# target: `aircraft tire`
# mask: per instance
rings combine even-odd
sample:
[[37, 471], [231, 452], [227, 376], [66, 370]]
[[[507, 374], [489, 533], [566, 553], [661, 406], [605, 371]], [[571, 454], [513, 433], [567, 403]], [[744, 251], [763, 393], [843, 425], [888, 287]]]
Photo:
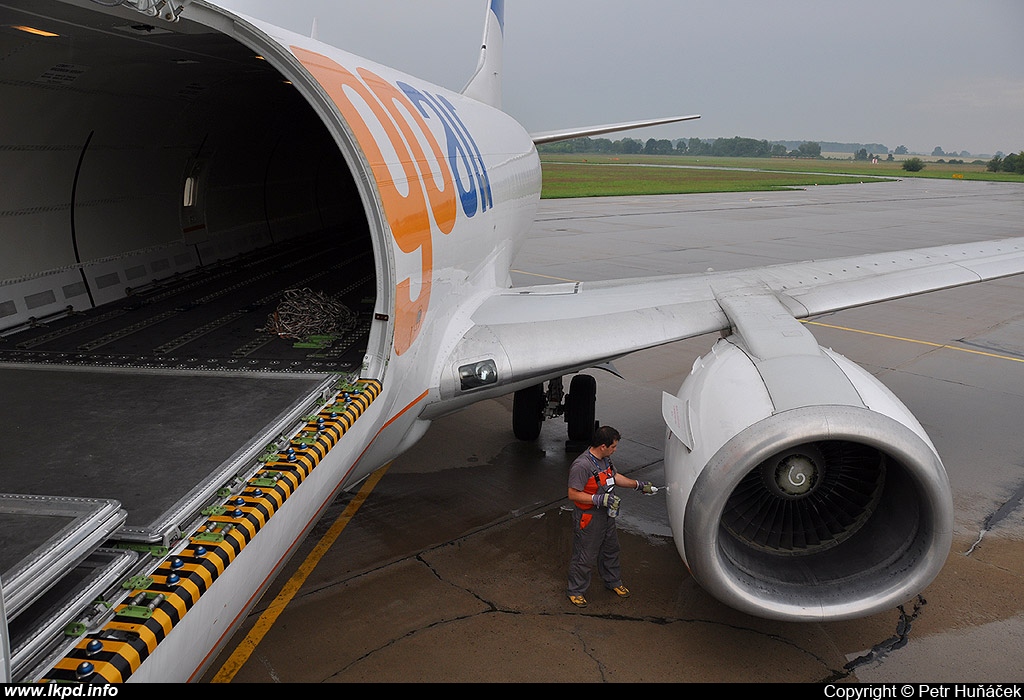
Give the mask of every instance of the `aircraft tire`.
[[568, 439], [572, 441], [583, 441], [589, 443], [595, 428], [596, 402], [596, 379], [589, 375], [577, 374], [571, 380], [569, 393], [566, 402], [566, 416]]
[[535, 441], [539, 436], [544, 418], [543, 411], [545, 397], [542, 383], [515, 392], [514, 396], [512, 418], [514, 435], [517, 439], [525, 441]]

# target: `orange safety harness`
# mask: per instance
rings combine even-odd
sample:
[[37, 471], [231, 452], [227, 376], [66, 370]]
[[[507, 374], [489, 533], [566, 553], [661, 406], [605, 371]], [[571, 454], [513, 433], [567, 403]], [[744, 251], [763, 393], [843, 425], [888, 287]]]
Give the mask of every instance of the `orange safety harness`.
[[[607, 469], [601, 471], [594, 469], [591, 477], [585, 485], [583, 491], [591, 496], [595, 495], [598, 491], [602, 483], [606, 483], [614, 478], [615, 471], [610, 459], [607, 459]], [[588, 510], [594, 507], [593, 503], [583, 504], [579, 503], [574, 504], [582, 510]], [[599, 463], [588, 450], [588, 456], [594, 463], [596, 467]]]

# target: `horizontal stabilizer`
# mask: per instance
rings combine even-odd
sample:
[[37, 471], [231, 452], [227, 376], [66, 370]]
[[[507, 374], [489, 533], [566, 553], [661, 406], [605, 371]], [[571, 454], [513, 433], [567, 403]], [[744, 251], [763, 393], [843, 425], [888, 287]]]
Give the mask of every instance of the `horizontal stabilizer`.
[[626, 122], [568, 129], [531, 134], [532, 139], [535, 145], [597, 135], [614, 132], [691, 120], [699, 119], [701, 115], [688, 115]]

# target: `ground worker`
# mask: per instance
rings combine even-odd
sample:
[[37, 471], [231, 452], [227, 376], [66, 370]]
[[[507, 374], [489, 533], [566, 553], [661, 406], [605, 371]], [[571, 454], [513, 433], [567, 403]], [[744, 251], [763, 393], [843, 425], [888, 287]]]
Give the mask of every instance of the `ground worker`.
[[607, 425], [596, 429], [589, 448], [576, 458], [569, 469], [568, 496], [573, 505], [573, 550], [569, 566], [567, 591], [570, 602], [577, 607], [584, 607], [588, 604], [585, 596], [590, 584], [592, 567], [596, 564], [605, 586], [621, 598], [628, 598], [631, 592], [621, 583], [620, 552], [615, 519], [621, 499], [612, 492], [615, 486], [634, 489], [649, 495], [658, 491], [651, 483], [632, 479], [616, 472], [610, 458], [615, 451], [621, 436], [618, 431]]

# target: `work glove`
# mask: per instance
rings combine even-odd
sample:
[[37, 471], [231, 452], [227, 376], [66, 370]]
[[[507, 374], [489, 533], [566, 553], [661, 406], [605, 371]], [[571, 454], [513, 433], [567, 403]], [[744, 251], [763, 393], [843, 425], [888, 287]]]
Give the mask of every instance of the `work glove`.
[[645, 495], [652, 495], [657, 493], [659, 489], [650, 482], [638, 480], [635, 490], [640, 491]]
[[621, 500], [618, 496], [608, 493], [603, 494], [596, 494], [592, 496], [592, 501], [595, 505], [605, 507], [612, 509], [617, 509], [620, 504]]

